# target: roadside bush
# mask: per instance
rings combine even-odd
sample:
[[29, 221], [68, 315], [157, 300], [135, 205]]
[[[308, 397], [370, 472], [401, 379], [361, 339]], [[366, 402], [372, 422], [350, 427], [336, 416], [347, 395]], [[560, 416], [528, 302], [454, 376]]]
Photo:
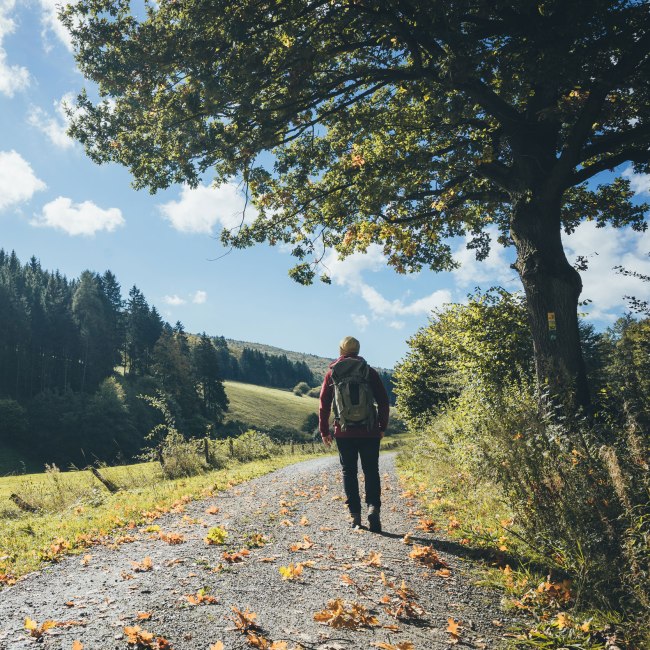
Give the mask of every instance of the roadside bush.
[[312, 388], [308, 391], [307, 396], [315, 398], [320, 398], [321, 386], [317, 386]]
[[650, 602], [650, 554], [648, 550], [650, 509], [647, 459], [650, 453], [647, 443], [631, 425], [627, 430], [604, 433], [600, 428], [563, 418], [550, 406], [540, 411], [540, 399], [531, 386], [521, 382], [496, 391], [474, 388], [465, 391], [436, 418], [428, 429], [429, 440], [446, 450], [471, 474], [497, 483], [514, 513], [522, 536], [540, 555], [574, 578], [576, 599], [609, 606], [623, 604], [646, 607]]
[[310, 389], [309, 384], [303, 381], [295, 385], [293, 389], [293, 393], [298, 396], [302, 396], [308, 393]]
[[266, 434], [251, 429], [233, 440], [233, 457], [237, 460], [244, 462], [259, 459], [264, 459], [277, 455], [281, 452], [281, 448]]

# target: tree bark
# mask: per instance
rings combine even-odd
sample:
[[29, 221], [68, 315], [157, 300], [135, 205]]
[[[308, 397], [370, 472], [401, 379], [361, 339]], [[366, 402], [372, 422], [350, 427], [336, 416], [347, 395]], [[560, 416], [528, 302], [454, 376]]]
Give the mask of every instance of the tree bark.
[[564, 403], [580, 407], [589, 414], [591, 405], [585, 366], [582, 353], [578, 322], [578, 302], [582, 287], [581, 275], [568, 263], [561, 240], [561, 199], [526, 195], [514, 201], [514, 212], [511, 224], [511, 235], [517, 251], [517, 261], [514, 265], [520, 276], [525, 292], [534, 347], [537, 378], [542, 388], [547, 387], [551, 395]]

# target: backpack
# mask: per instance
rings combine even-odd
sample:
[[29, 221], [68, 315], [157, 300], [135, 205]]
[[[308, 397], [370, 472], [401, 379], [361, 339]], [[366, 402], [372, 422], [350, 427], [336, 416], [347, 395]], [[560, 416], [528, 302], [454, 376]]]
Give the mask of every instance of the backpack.
[[374, 395], [369, 380], [370, 368], [364, 359], [344, 358], [333, 366], [331, 375], [334, 388], [334, 397], [333, 404], [335, 421], [339, 423], [342, 431], [346, 431], [348, 427], [363, 427], [370, 431], [374, 428], [377, 418]]

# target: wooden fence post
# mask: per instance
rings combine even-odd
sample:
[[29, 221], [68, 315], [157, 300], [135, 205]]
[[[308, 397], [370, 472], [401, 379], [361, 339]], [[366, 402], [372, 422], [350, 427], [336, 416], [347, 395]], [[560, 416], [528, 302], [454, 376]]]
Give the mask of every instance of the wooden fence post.
[[22, 499], [18, 494], [12, 493], [9, 498], [19, 509], [28, 512], [36, 513], [39, 509]]
[[99, 471], [94, 467], [90, 467], [91, 472], [106, 488], [109, 492], [114, 493], [118, 492], [121, 489], [117, 485], [105, 477], [101, 475]]

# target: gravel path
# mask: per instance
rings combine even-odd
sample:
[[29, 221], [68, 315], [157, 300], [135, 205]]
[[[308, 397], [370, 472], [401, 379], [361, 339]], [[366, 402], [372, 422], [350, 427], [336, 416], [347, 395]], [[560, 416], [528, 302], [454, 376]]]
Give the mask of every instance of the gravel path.
[[[449, 617], [460, 623], [458, 647], [496, 648], [510, 620], [499, 610], [495, 593], [473, 586], [467, 574], [472, 562], [463, 557], [464, 549], [437, 534], [417, 531], [416, 505], [403, 495], [395, 474], [393, 453], [380, 458], [383, 494], [383, 535], [348, 528], [337, 458], [325, 457], [290, 466], [231, 489], [209, 499], [185, 505], [182, 512], [166, 515], [154, 521], [162, 533], [183, 535], [183, 543], [170, 544], [143, 527], [131, 532], [135, 540], [112, 547], [92, 546], [85, 556], [70, 556], [0, 592], [0, 650], [34, 647], [36, 643], [23, 628], [26, 616], [40, 624], [47, 619], [78, 624], [47, 630], [38, 642], [43, 648], [70, 649], [76, 639], [82, 642], [84, 650], [124, 650], [130, 647], [123, 627], [136, 625], [169, 641], [171, 649], [206, 650], [221, 640], [227, 650], [252, 647], [244, 634], [234, 626], [232, 607], [255, 612], [260, 634], [270, 641], [286, 641], [289, 649], [341, 650], [351, 648], [373, 648], [376, 643], [400, 644], [410, 640], [416, 650], [447, 648], [455, 640], [447, 629]], [[380, 624], [358, 629], [337, 628], [315, 621], [313, 616], [335, 598], [363, 605]], [[449, 567], [449, 576], [408, 557], [415, 546], [404, 545], [402, 538], [410, 530], [413, 545], [432, 545]], [[208, 545], [203, 541], [209, 527], [220, 526], [229, 531], [225, 546]], [[425, 612], [412, 605], [410, 620], [397, 619], [386, 612], [415, 601]], [[282, 579], [279, 568], [303, 562], [302, 574], [293, 580]], [[191, 604], [186, 597], [202, 589], [217, 601]], [[241, 562], [229, 563], [221, 554], [240, 550], [252, 546]], [[415, 596], [400, 600], [397, 592], [403, 581]], [[141, 562], [151, 557], [151, 570], [137, 571], [132, 562]], [[267, 542], [257, 549], [250, 543], [261, 533]], [[138, 612], [152, 613], [149, 619], [137, 620]], [[310, 548], [290, 550], [295, 543]], [[388, 604], [380, 601], [385, 595], [392, 599]]]

